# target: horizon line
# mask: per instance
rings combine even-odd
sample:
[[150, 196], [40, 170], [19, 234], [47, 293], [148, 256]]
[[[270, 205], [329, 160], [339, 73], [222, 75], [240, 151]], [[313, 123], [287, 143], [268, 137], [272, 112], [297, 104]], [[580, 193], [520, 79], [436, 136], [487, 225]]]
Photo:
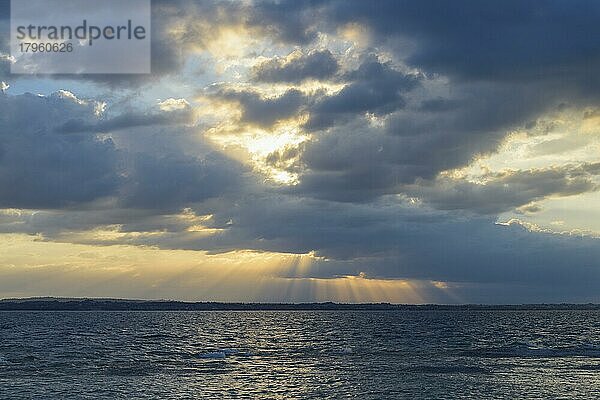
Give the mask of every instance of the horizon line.
[[329, 301], [295, 302], [265, 302], [198, 300], [154, 299], [101, 297], [65, 297], [43, 296], [34, 296], [32, 297], [22, 297], [0, 298], [0, 304], [6, 305], [11, 304], [35, 303], [58, 304], [62, 303], [66, 306], [70, 303], [86, 303], [93, 306], [95, 302], [97, 306], [107, 302], [125, 305], [149, 306], [153, 305], [158, 306], [176, 305], [192, 307], [197, 306], [212, 306], [225, 307], [229, 306], [244, 307], [287, 307], [299, 309], [304, 306], [317, 307], [324, 309], [337, 307], [346, 309], [359, 308], [374, 309], [378, 307], [384, 307], [388, 309], [411, 308], [512, 308], [531, 308], [570, 308], [583, 307], [587, 309], [592, 308], [600, 308], [600, 303], [587, 302], [583, 303], [571, 303], [567, 302], [553, 303], [402, 303], [380, 302], [339, 302]]

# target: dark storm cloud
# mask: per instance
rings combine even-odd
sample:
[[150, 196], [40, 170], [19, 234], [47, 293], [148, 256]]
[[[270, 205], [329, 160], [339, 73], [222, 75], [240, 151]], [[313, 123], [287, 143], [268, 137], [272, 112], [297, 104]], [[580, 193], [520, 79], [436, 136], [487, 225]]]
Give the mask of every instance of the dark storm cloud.
[[28, 94], [17, 96], [0, 95], [0, 138], [0, 203], [1, 207], [34, 208], [63, 207], [71, 204], [89, 201], [115, 193], [120, 180], [117, 167], [118, 153], [112, 140], [99, 140], [92, 137], [68, 137], [54, 133], [54, 126], [71, 117], [92, 119], [94, 109], [92, 104], [82, 104], [68, 95], [60, 93], [45, 97]]
[[175, 145], [169, 150], [165, 147], [157, 154], [141, 151], [141, 146], [130, 143], [130, 148], [118, 148], [112, 139], [99, 139], [93, 134], [76, 135], [64, 134], [66, 127], [78, 132], [111, 132], [137, 128], [149, 130], [160, 126], [188, 120], [188, 113], [176, 111], [144, 115], [127, 114], [103, 122], [95, 115], [95, 103], [80, 100], [67, 92], [59, 92], [47, 97], [28, 94], [16, 96], [0, 94], [0, 188], [0, 207], [29, 208], [49, 208], [82, 207], [87, 203], [107, 197], [114, 198], [121, 207], [169, 210], [178, 209], [190, 203], [206, 200], [238, 187], [245, 168], [219, 154], [206, 150], [202, 156], [191, 157]]
[[599, 186], [593, 182], [592, 177], [600, 172], [600, 163], [577, 165], [523, 171], [510, 171], [492, 174], [483, 177], [488, 181], [484, 184], [478, 184], [462, 180], [440, 178], [432, 182], [425, 182], [421, 181], [409, 188], [403, 188], [407, 193], [421, 198], [438, 209], [451, 210], [470, 210], [484, 214], [499, 214], [550, 196], [569, 196], [597, 190]]
[[[452, 104], [452, 110], [440, 110], [438, 104], [423, 111], [423, 102], [416, 108], [404, 108], [387, 115], [381, 126], [374, 126], [362, 117], [349, 112], [347, 121], [338, 119], [335, 125], [326, 131], [317, 133], [318, 140], [306, 143], [299, 158], [305, 168], [300, 185], [293, 189], [298, 193], [303, 193], [320, 198], [345, 201], [368, 201], [381, 195], [401, 192], [402, 185], [414, 183], [416, 179], [432, 180], [441, 171], [467, 166], [477, 155], [495, 152], [510, 130], [527, 124], [541, 113], [557, 106], [560, 101], [549, 92], [547, 96], [539, 96], [546, 90], [540, 90], [539, 85], [510, 85], [474, 84], [457, 86], [457, 97], [446, 99], [442, 102]], [[437, 102], [437, 97], [430, 100]]]
[[463, 103], [458, 100], [440, 98], [431, 99], [425, 100], [421, 103], [419, 110], [422, 111], [435, 113], [452, 111], [460, 108]]
[[317, 14], [317, 9], [322, 5], [317, 1], [312, 0], [304, 1], [290, 1], [282, 2], [281, 1], [257, 1], [253, 6], [246, 10], [248, 17], [248, 24], [252, 26], [257, 26], [262, 28], [267, 34], [275, 39], [284, 43], [306, 45], [316, 39], [318, 31], [314, 25], [318, 22], [315, 18]]
[[419, 84], [420, 76], [411, 74], [406, 74], [393, 68], [390, 63], [380, 62], [375, 56], [368, 56], [357, 70], [347, 73], [345, 79], [349, 82], [339, 93], [321, 98], [311, 109], [310, 118], [306, 125], [308, 129], [316, 130], [330, 127], [337, 121], [343, 121], [349, 116], [354, 116], [369, 112], [380, 115], [390, 113], [404, 107], [405, 101], [404, 94], [414, 89]]
[[335, 58], [329, 50], [323, 50], [321, 51], [314, 51], [291, 58], [276, 58], [265, 61], [254, 67], [252, 71], [253, 78], [257, 81], [264, 82], [287, 82], [298, 83], [307, 79], [324, 79], [332, 77], [339, 69], [339, 64]]
[[[393, 47], [398, 39], [409, 39], [415, 44], [405, 56], [409, 63], [431, 72], [437, 72], [468, 80], [476, 79], [497, 80], [544, 80], [564, 78], [577, 85], [600, 83], [595, 73], [600, 63], [600, 33], [597, 28], [597, 21], [600, 16], [600, 4], [594, 0], [559, 1], [511, 0], [500, 3], [465, 0], [458, 5], [442, 0], [429, 0], [416, 2], [408, 0], [380, 0], [375, 3], [358, 0], [338, 0], [319, 2], [290, 1], [263, 2], [260, 11], [267, 15], [288, 15], [275, 27], [281, 36], [294, 37], [293, 32], [301, 32], [315, 25], [333, 31], [341, 25], [352, 22], [364, 24], [374, 36], [373, 42]], [[286, 20], [305, 21], [304, 26], [299, 27], [298, 22], [286, 32]], [[312, 14], [310, 22], [296, 16]], [[327, 25], [317, 23], [326, 20]]]
[[243, 182], [241, 173], [242, 169], [238, 164], [217, 153], [210, 153], [202, 159], [181, 155], [173, 156], [153, 156], [146, 154], [136, 154], [131, 156], [127, 163], [128, 175], [121, 189], [119, 203], [123, 208], [137, 208], [175, 211], [191, 203], [203, 201], [213, 197], [218, 197], [232, 191], [236, 192]]
[[279, 120], [288, 118], [296, 115], [307, 98], [299, 91], [294, 89], [290, 89], [283, 94], [277, 97], [264, 99], [250, 93], [240, 93], [239, 99], [243, 106], [243, 116], [244, 120], [262, 125], [270, 125]]
[[222, 89], [211, 95], [216, 98], [230, 102], [238, 103], [241, 107], [242, 111], [242, 121], [263, 126], [269, 126], [280, 120], [289, 118], [295, 116], [311, 99], [296, 89], [290, 89], [278, 96], [269, 98], [265, 98], [255, 91], [249, 90], [240, 90]]
[[516, 222], [508, 226], [486, 223], [485, 220], [471, 219], [452, 223], [424, 226], [411, 237], [404, 238], [398, 245], [399, 256], [403, 254], [412, 262], [400, 266], [408, 275], [436, 278], [442, 280], [470, 282], [495, 282], [505, 284], [518, 282], [522, 284], [543, 283], [546, 287], [568, 282], [580, 285], [588, 279], [596, 282], [600, 281], [600, 275], [596, 269], [597, 263], [595, 259], [600, 253], [600, 248], [596, 238], [535, 232], [530, 232]]
[[405, 104], [405, 94], [418, 86], [421, 79], [419, 75], [405, 73], [393, 68], [391, 64], [386, 62], [381, 62], [371, 55], [367, 57], [357, 70], [351, 71], [339, 78], [346, 84], [339, 92], [329, 95], [321, 91], [311, 94], [305, 94], [296, 89], [289, 89], [284, 93], [276, 97], [268, 98], [263, 97], [258, 93], [249, 89], [242, 90], [220, 89], [210, 95], [216, 98], [239, 103], [243, 113], [242, 120], [246, 122], [267, 126], [279, 120], [295, 116], [302, 111], [308, 113], [309, 119], [305, 125], [308, 130], [316, 130], [325, 129], [337, 123], [351, 120], [368, 112], [379, 115], [383, 115], [403, 108]]

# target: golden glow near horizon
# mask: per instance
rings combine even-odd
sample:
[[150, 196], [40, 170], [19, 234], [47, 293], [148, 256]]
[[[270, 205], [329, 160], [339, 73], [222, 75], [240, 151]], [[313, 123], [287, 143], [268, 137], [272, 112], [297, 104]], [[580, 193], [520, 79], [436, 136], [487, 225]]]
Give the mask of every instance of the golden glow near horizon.
[[[178, 297], [185, 300], [302, 302], [307, 301], [424, 303], [429, 301], [424, 289], [448, 290], [448, 285], [434, 282], [388, 279], [369, 279], [363, 274], [324, 279], [303, 277], [319, 259], [312, 254], [292, 254], [241, 250], [219, 254], [209, 254], [203, 251], [167, 250], [141, 246], [115, 245], [106, 246], [50, 242], [36, 236], [19, 234], [0, 234], [0, 291], [3, 297], [50, 296], [85, 297], [116, 297], [149, 299]], [[286, 276], [294, 273], [298, 277]]]

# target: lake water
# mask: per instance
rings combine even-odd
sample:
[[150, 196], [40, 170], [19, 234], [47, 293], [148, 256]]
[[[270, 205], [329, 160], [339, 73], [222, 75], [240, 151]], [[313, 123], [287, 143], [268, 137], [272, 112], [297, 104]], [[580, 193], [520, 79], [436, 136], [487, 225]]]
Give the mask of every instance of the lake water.
[[0, 399], [161, 399], [228, 398], [317, 399], [355, 398], [360, 399], [499, 399], [546, 398], [585, 399], [600, 398], [600, 311], [372, 311], [258, 312], [0, 312]]

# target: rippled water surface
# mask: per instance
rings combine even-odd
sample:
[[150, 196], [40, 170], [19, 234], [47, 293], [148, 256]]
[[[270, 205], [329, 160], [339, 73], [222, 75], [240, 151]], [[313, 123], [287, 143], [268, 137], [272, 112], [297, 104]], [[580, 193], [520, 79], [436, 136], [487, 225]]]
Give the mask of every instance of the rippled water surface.
[[399, 399], [466, 398], [574, 398], [587, 399], [600, 398], [600, 311], [493, 311], [273, 312], [0, 312], [0, 399], [123, 399], [264, 398], [297, 399], [316, 398]]

